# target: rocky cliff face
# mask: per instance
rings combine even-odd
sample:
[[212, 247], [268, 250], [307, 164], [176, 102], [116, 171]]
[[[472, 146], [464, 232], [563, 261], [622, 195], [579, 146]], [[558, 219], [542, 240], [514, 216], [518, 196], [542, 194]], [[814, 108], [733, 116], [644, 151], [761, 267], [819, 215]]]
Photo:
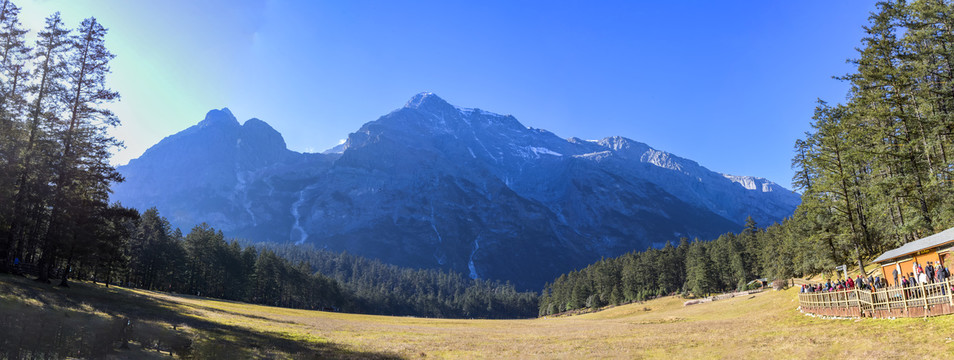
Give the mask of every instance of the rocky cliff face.
[[799, 201], [799, 196], [764, 179], [717, 174], [693, 162], [619, 136], [596, 141], [564, 139], [544, 130], [526, 128], [513, 117], [450, 105], [434, 94], [417, 94], [403, 107], [361, 127], [340, 147], [322, 154], [302, 154], [287, 150], [281, 135], [257, 118], [240, 125], [227, 109], [210, 111], [201, 123], [165, 139], [119, 170], [128, 180], [115, 186], [114, 200], [142, 209], [154, 206], [184, 231], [204, 221], [232, 236], [258, 241], [303, 243], [378, 258], [397, 265], [451, 269], [478, 278], [508, 280], [523, 288], [536, 289], [557, 275], [600, 259], [686, 237], [713, 238], [724, 232], [740, 230], [747, 215], [764, 225], [791, 215]]

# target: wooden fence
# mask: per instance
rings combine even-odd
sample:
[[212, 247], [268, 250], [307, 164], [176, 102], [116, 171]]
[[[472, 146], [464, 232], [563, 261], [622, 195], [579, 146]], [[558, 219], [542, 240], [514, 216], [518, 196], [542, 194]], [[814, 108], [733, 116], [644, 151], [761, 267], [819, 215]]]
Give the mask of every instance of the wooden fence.
[[951, 286], [953, 282], [947, 281], [928, 284], [920, 284], [906, 287], [896, 286], [870, 291], [857, 288], [853, 289], [827, 292], [799, 293], [799, 302], [802, 310], [814, 314], [832, 316], [865, 317], [885, 318], [892, 317], [917, 317], [941, 315], [954, 313], [954, 293]]

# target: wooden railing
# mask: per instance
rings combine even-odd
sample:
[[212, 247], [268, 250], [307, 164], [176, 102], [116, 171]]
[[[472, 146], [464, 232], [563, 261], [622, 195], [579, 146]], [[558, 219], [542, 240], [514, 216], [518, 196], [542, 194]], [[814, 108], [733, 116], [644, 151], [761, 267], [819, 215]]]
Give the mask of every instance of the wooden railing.
[[799, 303], [803, 311], [823, 315], [863, 317], [916, 317], [949, 314], [954, 313], [954, 294], [951, 290], [952, 281], [947, 281], [928, 284], [920, 284], [906, 287], [896, 286], [870, 291], [856, 288], [852, 289], [827, 292], [799, 293]]

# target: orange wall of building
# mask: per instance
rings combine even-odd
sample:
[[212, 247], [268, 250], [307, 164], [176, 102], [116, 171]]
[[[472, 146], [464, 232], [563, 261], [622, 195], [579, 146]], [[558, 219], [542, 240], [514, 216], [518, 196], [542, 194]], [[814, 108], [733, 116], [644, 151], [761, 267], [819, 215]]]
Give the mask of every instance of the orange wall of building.
[[[920, 255], [915, 255], [912, 259], [900, 262], [900, 265], [902, 273], [899, 278], [910, 274], [914, 272], [913, 267], [914, 262], [916, 261], [921, 265], [922, 269], [926, 266], [928, 262], [934, 263], [941, 260], [939, 255], [935, 249], [931, 251]], [[892, 264], [883, 266], [882, 267], [882, 272], [883, 276], [890, 285], [896, 285], [894, 280], [893, 273], [896, 265]], [[945, 265], [949, 267], [954, 265], [954, 256], [946, 256]]]

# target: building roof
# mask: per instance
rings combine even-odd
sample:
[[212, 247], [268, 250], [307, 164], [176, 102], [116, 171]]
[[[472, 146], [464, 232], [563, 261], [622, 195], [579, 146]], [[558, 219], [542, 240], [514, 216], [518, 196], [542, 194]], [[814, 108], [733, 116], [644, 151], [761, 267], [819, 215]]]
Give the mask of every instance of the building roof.
[[924, 238], [907, 243], [898, 248], [887, 251], [874, 260], [872, 262], [882, 262], [930, 248], [954, 241], [954, 228], [951, 228]]

